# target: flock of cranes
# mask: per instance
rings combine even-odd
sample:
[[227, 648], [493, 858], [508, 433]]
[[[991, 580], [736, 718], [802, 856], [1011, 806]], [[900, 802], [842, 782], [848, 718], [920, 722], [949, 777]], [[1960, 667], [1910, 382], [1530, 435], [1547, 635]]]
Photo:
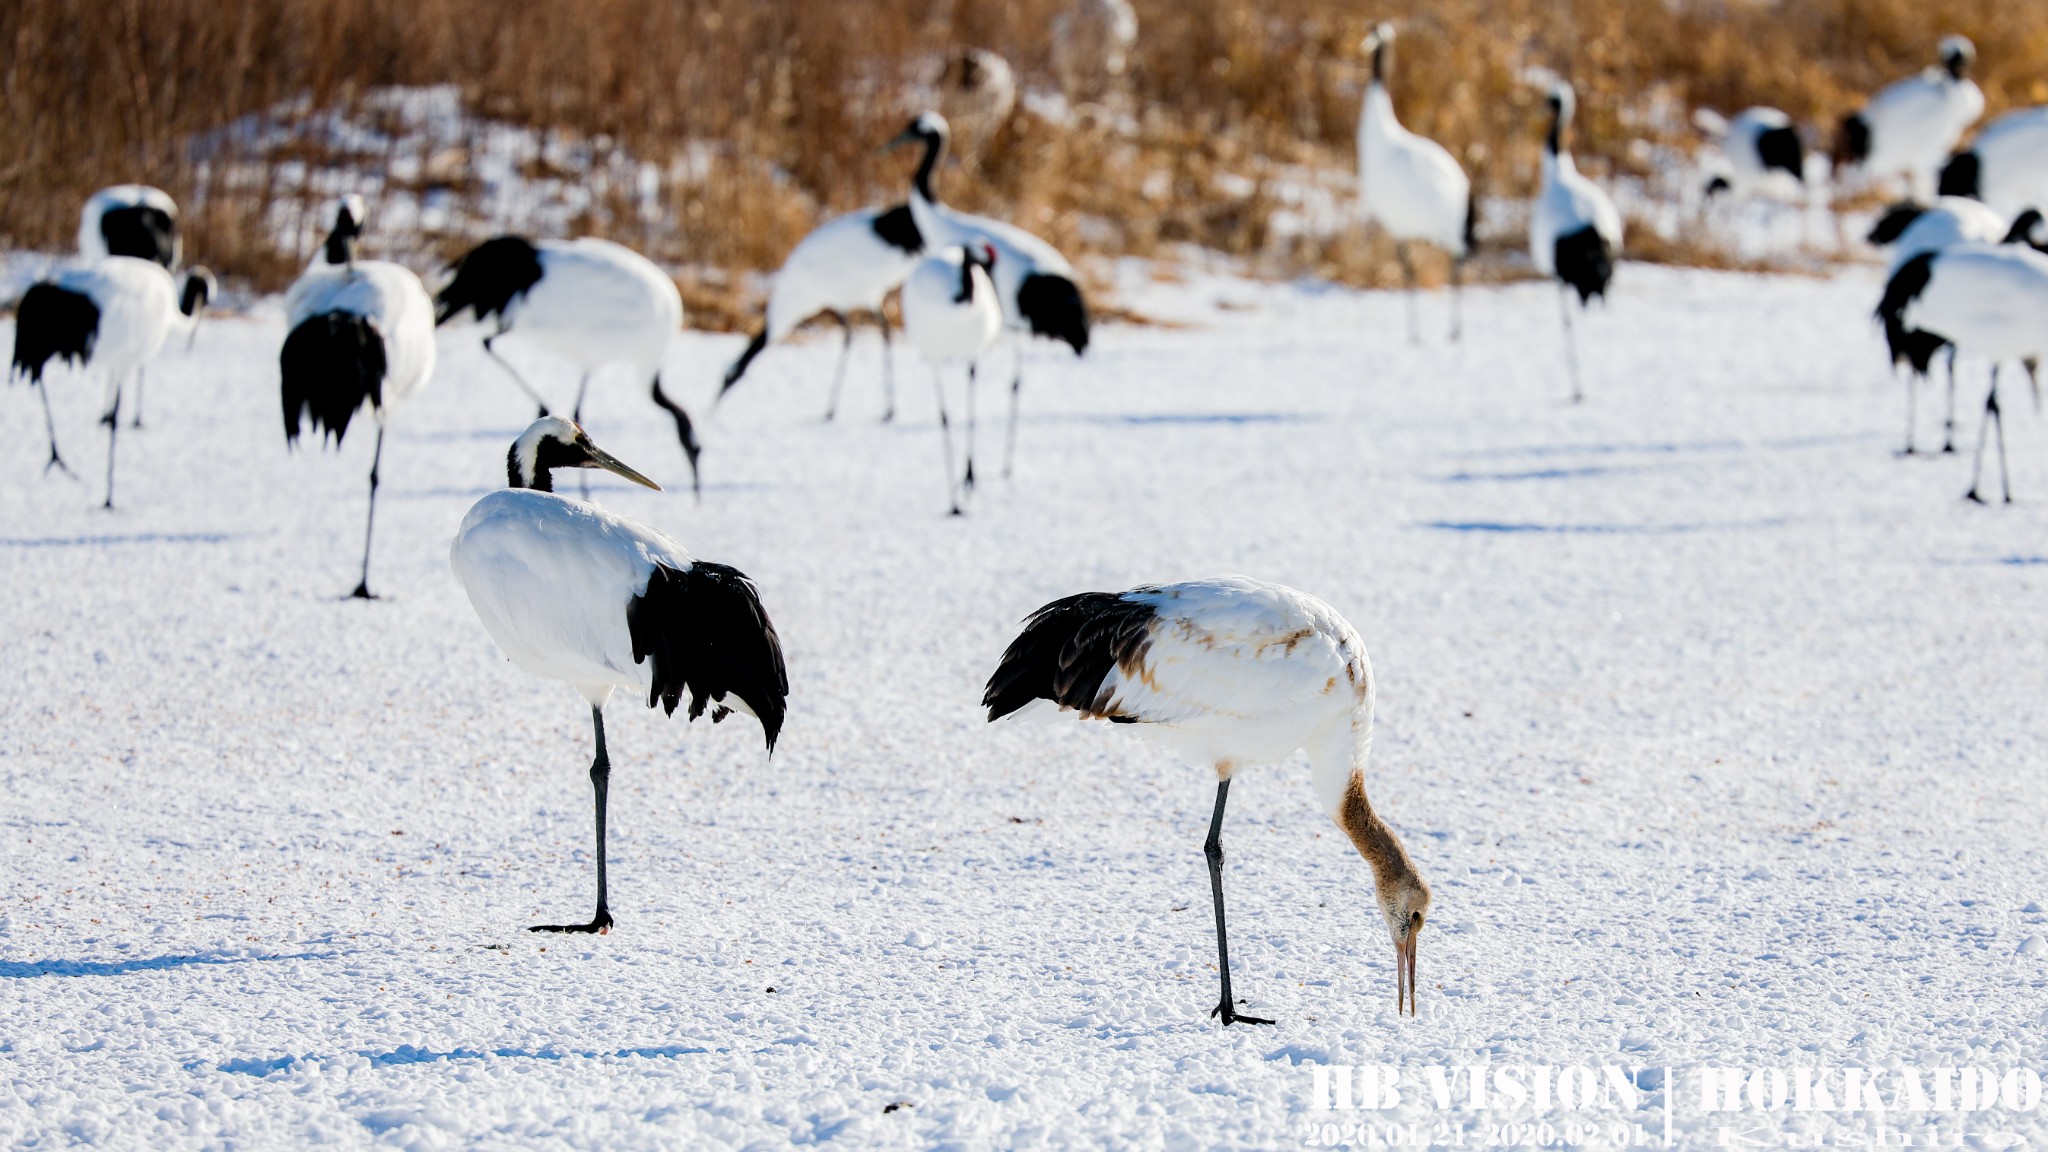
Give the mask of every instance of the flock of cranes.
[[[435, 293], [409, 268], [356, 255], [368, 217], [358, 196], [334, 203], [321, 252], [289, 290], [278, 374], [287, 443], [310, 429], [337, 446], [366, 405], [377, 424], [358, 597], [367, 599], [384, 433], [396, 409], [433, 377], [438, 327], [466, 316], [489, 329], [481, 344], [539, 411], [507, 451], [507, 487], [476, 502], [457, 530], [449, 561], [487, 633], [521, 670], [575, 687], [592, 712], [596, 904], [588, 922], [536, 926], [535, 931], [606, 932], [613, 926], [605, 858], [609, 771], [603, 710], [621, 687], [671, 714], [754, 717], [772, 754], [788, 708], [789, 682], [780, 639], [753, 581], [733, 568], [697, 559], [663, 532], [554, 491], [556, 471], [600, 469], [655, 490], [659, 486], [596, 445], [578, 422], [593, 373], [621, 364], [671, 418], [700, 499], [699, 444], [691, 417], [662, 387], [662, 357], [684, 318], [676, 283], [645, 257], [604, 239], [490, 238], [451, 264]], [[1330, 605], [1299, 591], [1238, 576], [1064, 597], [1031, 613], [986, 684], [987, 719], [1050, 708], [1124, 725], [1218, 774], [1206, 849], [1215, 916], [1222, 1024], [1271, 1022], [1236, 1010], [1224, 912], [1222, 822], [1234, 774], [1306, 750], [1318, 799], [1373, 871], [1379, 908], [1395, 953], [1398, 1008], [1415, 1011], [1417, 943], [1432, 897], [1415, 864], [1365, 794], [1376, 688], [1363, 640]], [[1993, 361], [1970, 498], [1981, 499], [1985, 440], [1997, 434], [2002, 496], [2009, 501], [1997, 364], [2017, 359], [2032, 375], [2048, 344], [2048, 227], [2048, 108], [2010, 113], [1955, 150], [1982, 110], [1967, 39], [1943, 40], [1939, 66], [1886, 88], [1841, 126], [1835, 157], [1876, 177], [1904, 177], [1922, 197], [1887, 212], [1870, 238], [1894, 250], [1879, 314], [1894, 359], [1912, 366], [1906, 448], [1913, 453], [1917, 382], [1945, 350], [1949, 359], [1948, 450], [1953, 450], [1957, 350]], [[1087, 352], [1090, 314], [1074, 269], [1050, 244], [1013, 225], [949, 208], [935, 186], [951, 135], [946, 119], [926, 111], [888, 145], [922, 150], [904, 202], [836, 217], [802, 239], [776, 276], [760, 329], [724, 375], [721, 398], [761, 355], [814, 316], [834, 317], [846, 331], [824, 416], [837, 413], [856, 313], [878, 313], [898, 293], [905, 333], [933, 372], [950, 512], [959, 514], [977, 486], [974, 443], [979, 365], [1007, 332], [1013, 347], [1003, 471], [1011, 470], [1028, 340], [1046, 338]], [[19, 305], [12, 367], [39, 390], [51, 439], [47, 470], [63, 468], [44, 373], [52, 358], [82, 363], [106, 381], [107, 507], [113, 507], [114, 451], [130, 380], [139, 427], [142, 367], [174, 333], [191, 330], [216, 287], [203, 267], [184, 271], [176, 205], [162, 191], [125, 184], [93, 195], [82, 213], [78, 259], [30, 287]], [[1365, 42], [1373, 67], [1357, 133], [1363, 213], [1394, 240], [1408, 291], [1410, 339], [1421, 339], [1410, 245], [1435, 245], [1453, 261], [1452, 339], [1458, 338], [1461, 267], [1474, 250], [1477, 212], [1470, 180], [1446, 148], [1401, 126], [1388, 88], [1395, 29], [1381, 24]], [[1573, 401], [1583, 399], [1570, 307], [1607, 294], [1624, 237], [1610, 196], [1576, 169], [1569, 146], [1574, 90], [1555, 82], [1529, 234], [1531, 261], [1558, 286]], [[1742, 194], [1772, 180], [1807, 178], [1804, 142], [1784, 112], [1753, 107], [1729, 119], [1703, 116], [1728, 169], [1713, 189]], [[561, 418], [493, 343], [516, 331], [581, 370], [570, 418]], [[956, 466], [946, 380], [965, 369], [965, 466]], [[1095, 0], [1090, 18], [1128, 39], [1120, 0]], [[897, 411], [887, 318], [883, 316], [885, 421]]]

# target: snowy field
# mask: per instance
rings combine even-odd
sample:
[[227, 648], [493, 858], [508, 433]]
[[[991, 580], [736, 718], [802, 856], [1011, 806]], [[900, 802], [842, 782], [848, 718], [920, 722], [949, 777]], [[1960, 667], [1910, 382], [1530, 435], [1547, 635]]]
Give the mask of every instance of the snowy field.
[[[881, 426], [878, 343], [863, 331], [838, 425], [819, 423], [837, 336], [770, 351], [713, 417], [708, 401], [740, 338], [689, 334], [671, 349], [670, 387], [704, 418], [706, 494], [696, 505], [666, 419], [625, 379], [598, 379], [586, 421], [598, 443], [672, 487], [659, 495], [604, 477], [593, 496], [753, 575], [785, 641], [790, 717], [771, 760], [752, 721], [685, 724], [618, 697], [611, 709], [613, 934], [539, 938], [523, 925], [589, 914], [588, 713], [570, 688], [525, 676], [497, 654], [447, 567], [448, 543], [469, 503], [503, 482], [506, 446], [532, 413], [464, 330], [443, 332], [441, 369], [387, 444], [373, 581], [382, 603], [340, 600], [356, 579], [371, 429], [360, 425], [340, 453], [287, 452], [278, 421], [276, 308], [210, 324], [150, 370], [144, 432], [122, 439], [119, 511], [101, 513], [97, 382], [53, 377], [61, 442], [85, 479], [43, 476], [41, 411], [27, 388], [0, 390], [0, 821], [0, 1145], [170, 1147], [1303, 1147], [1323, 1120], [1381, 1117], [1312, 1110], [1315, 1065], [1561, 1065], [1672, 1066], [2048, 1067], [2048, 436], [2021, 383], [2007, 393], [2017, 505], [1968, 506], [1969, 456], [1899, 459], [1903, 399], [1870, 319], [1876, 276], [1759, 279], [1628, 266], [1612, 307], [1581, 324], [1589, 402], [1567, 405], [1554, 290], [1538, 284], [1473, 292], [1464, 344], [1445, 345], [1440, 300], [1411, 348], [1399, 296], [1199, 278], [1155, 285], [1129, 269], [1128, 303], [1187, 328], [1105, 328], [1085, 361], [1046, 346], [1032, 352], [1015, 480], [997, 482], [999, 392], [983, 394], [983, 491], [966, 519], [947, 519], [927, 371], [902, 356], [902, 419]], [[1213, 778], [1105, 725], [985, 726], [979, 688], [1024, 614], [1059, 594], [1240, 571], [1319, 593], [1359, 627], [1381, 682], [1370, 792], [1436, 891], [1420, 952], [1421, 1016], [1396, 1017], [1392, 958], [1364, 864], [1313, 801], [1303, 758], [1239, 776], [1226, 833], [1237, 992], [1277, 1027], [1219, 1029], [1204, 857]], [[574, 380], [512, 337], [502, 347], [565, 406]], [[2048, 1139], [2048, 1105], [1964, 1142]], [[1718, 1139], [1685, 1088], [1674, 1123], [1681, 1146]], [[1778, 1115], [1759, 1132], [1813, 1138], [1837, 1119]], [[1974, 438], [1983, 371], [1966, 361], [1963, 436]]]

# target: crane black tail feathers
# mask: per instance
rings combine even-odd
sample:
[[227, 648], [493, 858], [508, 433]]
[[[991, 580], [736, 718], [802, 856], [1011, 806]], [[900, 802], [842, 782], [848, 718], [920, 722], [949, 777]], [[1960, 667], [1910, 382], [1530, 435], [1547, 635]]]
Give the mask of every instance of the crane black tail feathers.
[[1583, 305], [1595, 296], [1603, 297], [1614, 270], [1613, 253], [1608, 241], [1590, 226], [1555, 240], [1554, 263], [1558, 277], [1577, 291]]
[[1904, 310], [1926, 287], [1930, 279], [1935, 251], [1915, 256], [1900, 267], [1887, 284], [1875, 316], [1882, 321], [1893, 364], [1907, 360], [1917, 374], [1925, 376], [1934, 357], [1949, 341], [1931, 332], [1908, 329], [1903, 318]]
[[1938, 194], [1944, 196], [1955, 196], [1975, 199], [1981, 195], [1981, 163], [1979, 155], [1974, 150], [1955, 153], [1945, 164], [1938, 174]]
[[1835, 144], [1834, 159], [1837, 168], [1860, 163], [1868, 158], [1870, 149], [1870, 130], [1868, 122], [1861, 113], [1852, 113], [1842, 120]]
[[383, 336], [372, 318], [337, 310], [310, 317], [290, 331], [280, 355], [284, 427], [288, 443], [296, 443], [304, 420], [310, 418], [313, 428], [340, 444], [355, 413], [367, 402], [374, 407], [381, 407], [381, 389], [389, 369]]
[[755, 335], [737, 360], [729, 367], [724, 376], [719, 395], [720, 400], [725, 393], [735, 386], [747, 370], [754, 358], [764, 349], [767, 342], [767, 332], [764, 324], [762, 331]]
[[1907, 199], [1889, 206], [1867, 234], [1866, 241], [1875, 246], [1889, 245], [1897, 241], [1912, 224], [1927, 211], [1926, 207]]
[[1090, 324], [1086, 306], [1078, 286], [1065, 276], [1036, 273], [1026, 277], [1018, 289], [1016, 302], [1019, 312], [1028, 321], [1032, 334], [1068, 342], [1077, 354], [1084, 354], [1090, 339]]
[[1024, 630], [1008, 648], [986, 686], [983, 703], [992, 722], [1042, 698], [1099, 718], [1134, 720], [1119, 713], [1103, 686], [1113, 668], [1137, 669], [1149, 651], [1156, 612], [1153, 605], [1131, 601], [1115, 593], [1083, 593], [1057, 600], [1038, 609], [1026, 619]]
[[648, 707], [661, 706], [671, 716], [685, 693], [689, 696], [688, 718], [694, 720], [712, 703], [714, 723], [733, 710], [723, 702], [734, 696], [761, 722], [771, 754], [785, 718], [788, 681], [778, 636], [750, 579], [731, 567], [699, 561], [683, 570], [657, 564], [644, 591], [628, 605], [627, 620], [636, 663], [653, 660]]
[[31, 286], [18, 304], [12, 371], [38, 383], [50, 358], [60, 358], [74, 363], [89, 362], [96, 342], [100, 310], [90, 297], [44, 281]]
[[481, 321], [503, 313], [513, 300], [529, 290], [543, 275], [538, 248], [522, 237], [508, 235], [486, 240], [447, 267], [455, 274], [436, 296], [436, 325], [444, 324], [468, 308]]
[[1803, 182], [1805, 155], [1803, 144], [1796, 130], [1789, 126], [1762, 131], [1757, 138], [1758, 157], [1767, 172], [1774, 169], [1782, 171]]
[[660, 378], [656, 374], [651, 387], [651, 397], [655, 403], [669, 413], [674, 422], [679, 442], [691, 469], [693, 492], [701, 500], [701, 483], [699, 469], [701, 445], [694, 430], [693, 422], [685, 409], [669, 397], [662, 388]]

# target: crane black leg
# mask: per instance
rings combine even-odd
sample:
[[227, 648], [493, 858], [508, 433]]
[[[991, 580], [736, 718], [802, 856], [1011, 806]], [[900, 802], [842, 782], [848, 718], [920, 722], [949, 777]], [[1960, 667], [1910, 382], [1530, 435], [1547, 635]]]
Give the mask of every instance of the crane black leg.
[[893, 422], [896, 406], [896, 393], [893, 375], [893, 347], [886, 305], [877, 313], [884, 345], [884, 358], [883, 363], [886, 405], [882, 420], [883, 424]]
[[977, 362], [970, 361], [967, 372], [967, 424], [965, 454], [966, 459], [963, 483], [963, 491], [968, 494], [972, 493], [975, 487], [974, 458], [974, 446], [977, 428], [976, 415], [978, 387]]
[[381, 451], [384, 434], [384, 428], [380, 419], [369, 482], [369, 507], [366, 521], [365, 546], [360, 583], [351, 594], [353, 598], [373, 600], [378, 598], [368, 588], [367, 579], [374, 525], [374, 504], [380, 480]]
[[849, 319], [842, 313], [834, 311], [829, 313], [841, 326], [843, 332], [842, 353], [837, 365], [828, 401], [828, 407], [823, 419], [827, 423], [832, 422], [836, 415], [836, 411], [850, 354], [851, 341], [853, 335]]
[[107, 462], [107, 486], [103, 509], [110, 510], [114, 507], [113, 502], [115, 466], [115, 452], [119, 420], [120, 388], [117, 381], [111, 405], [103, 416], [102, 421], [109, 429], [109, 444]]
[[142, 417], [142, 411], [143, 389], [146, 376], [146, 370], [139, 367], [136, 371], [137, 389], [137, 397], [130, 425], [132, 429], [139, 429], [143, 428]]
[[1575, 340], [1569, 307], [1569, 285], [1560, 285], [1560, 303], [1565, 339], [1565, 352], [1572, 385], [1572, 400], [1574, 404], [1582, 402], [1583, 397], [1575, 344]]
[[1452, 292], [1452, 319], [1449, 338], [1454, 344], [1460, 340], [1462, 329], [1462, 291], [1464, 275], [1465, 257], [1453, 259], [1451, 272]]
[[536, 404], [538, 409], [536, 418], [545, 417], [551, 414], [549, 408], [539, 394], [517, 371], [512, 365], [494, 350], [492, 342], [504, 332], [500, 331], [482, 341], [483, 350], [509, 374], [517, 386], [529, 396]]
[[934, 382], [944, 457], [944, 463], [951, 515], [958, 516], [963, 514], [958, 500], [952, 464], [950, 433], [950, 424], [944, 396], [943, 376], [939, 368], [934, 366]]
[[535, 925], [528, 930], [539, 932], [607, 933], [614, 923], [609, 911], [606, 864], [606, 816], [610, 765], [607, 754], [601, 708], [592, 706], [592, 717], [595, 736], [595, 756], [590, 769], [590, 777], [594, 791], [597, 881], [597, 904], [594, 918], [586, 924]]
[[1419, 344], [1421, 340], [1419, 329], [1419, 304], [1417, 298], [1416, 279], [1407, 241], [1398, 241], [1396, 246], [1398, 261], [1403, 273], [1407, 299], [1409, 330], [1411, 344]]
[[1011, 388], [1010, 415], [1006, 431], [1006, 443], [1002, 475], [1005, 480], [1011, 479], [1021, 394], [1022, 377], [1025, 345], [1021, 336], [1016, 343], [1016, 367]]
[[1228, 778], [1219, 780], [1214, 811], [1205, 849], [1212, 886], [1212, 893], [1216, 922], [1217, 941], [1221, 979], [1221, 1000], [1211, 1015], [1220, 1018], [1226, 1027], [1233, 1023], [1272, 1024], [1273, 1020], [1244, 1015], [1237, 1012], [1232, 994], [1222, 877], [1224, 855], [1220, 835], [1226, 805], [1229, 782]]
[[1944, 445], [1942, 450], [1944, 454], [1951, 454], [1955, 452], [1954, 439], [1956, 400], [1956, 389], [1955, 366], [1957, 350], [1952, 343], [1948, 349], [1947, 362], [1947, 408]]
[[1920, 374], [1916, 371], [1909, 371], [1907, 389], [1907, 416], [1905, 446], [1900, 455], [1911, 456], [1917, 454], [1916, 442], [1916, 431], [1917, 385]]
[[1992, 367], [1991, 382], [1980, 427], [1980, 435], [1974, 462], [1972, 486], [1966, 494], [1966, 499], [1979, 503], [1985, 502], [1980, 494], [1980, 481], [1986, 438], [1993, 424], [1997, 424], [1997, 431], [2002, 485], [2005, 503], [2011, 503], [2009, 483], [2006, 473], [2006, 463], [2001, 410], [1997, 399], [1998, 365]]
[[45, 382], [38, 377], [36, 385], [46, 417], [46, 426], [50, 447], [50, 456], [45, 468], [46, 473], [52, 468], [56, 468], [68, 475], [74, 475], [59, 454], [54, 436], [54, 419], [51, 411]]

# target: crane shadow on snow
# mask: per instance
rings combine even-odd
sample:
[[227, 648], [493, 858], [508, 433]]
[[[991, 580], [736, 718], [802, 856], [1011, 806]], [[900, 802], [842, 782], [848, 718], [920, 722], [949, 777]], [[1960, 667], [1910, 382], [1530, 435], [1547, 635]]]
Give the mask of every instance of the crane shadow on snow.
[[336, 958], [336, 952], [307, 953], [249, 956], [191, 954], [109, 961], [51, 959], [36, 961], [0, 961], [0, 979], [25, 979], [49, 976], [66, 977], [117, 976], [168, 970], [192, 966], [224, 965], [281, 960], [322, 960]]
[[138, 533], [122, 535], [93, 535], [73, 537], [13, 538], [0, 538], [0, 547], [19, 548], [97, 547], [137, 544], [169, 543], [174, 544], [216, 544], [254, 538], [253, 533]]
[[1841, 434], [1752, 440], [1728, 439], [1682, 442], [1547, 444], [1502, 447], [1488, 450], [1459, 449], [1449, 454], [1467, 457], [1495, 458], [1627, 455], [1678, 455], [1692, 453], [1738, 452], [1756, 449], [1771, 450], [1795, 450], [1874, 443], [1882, 438], [1873, 434]]
[[1073, 423], [1119, 426], [1172, 426], [1282, 424], [1308, 424], [1324, 422], [1325, 417], [1319, 414], [1280, 412], [1138, 413], [1114, 414], [1074, 414], [1044, 417], [1024, 422]]
[[1421, 521], [1415, 526], [1433, 530], [1466, 533], [1500, 534], [1624, 536], [1630, 535], [1645, 536], [1672, 535], [1724, 531], [1741, 531], [1782, 527], [1792, 522], [1789, 518], [1777, 517], [1760, 520], [1707, 523], [1639, 524], [1551, 524], [1524, 522], [1478, 521]]
[[1610, 476], [1634, 475], [1658, 470], [1669, 465], [1633, 465], [1615, 466], [1589, 465], [1578, 467], [1561, 467], [1489, 472], [1461, 471], [1434, 478], [1440, 483], [1449, 484], [1480, 483], [1509, 483], [1550, 480], [1589, 479]]
[[[664, 1059], [711, 1053], [707, 1047], [688, 1045], [671, 1045], [602, 1050], [527, 1049], [506, 1047], [486, 1049], [458, 1048], [435, 1050], [407, 1045], [383, 1052], [362, 1051], [354, 1054], [380, 1068], [490, 1059], [523, 1059], [553, 1061], [573, 1059]], [[226, 1059], [211, 1066], [222, 1072], [261, 1078], [290, 1070], [304, 1063], [315, 1063], [327, 1058], [309, 1054], [305, 1056], [251, 1057]], [[204, 1061], [186, 1065], [189, 1072], [208, 1067]]]

